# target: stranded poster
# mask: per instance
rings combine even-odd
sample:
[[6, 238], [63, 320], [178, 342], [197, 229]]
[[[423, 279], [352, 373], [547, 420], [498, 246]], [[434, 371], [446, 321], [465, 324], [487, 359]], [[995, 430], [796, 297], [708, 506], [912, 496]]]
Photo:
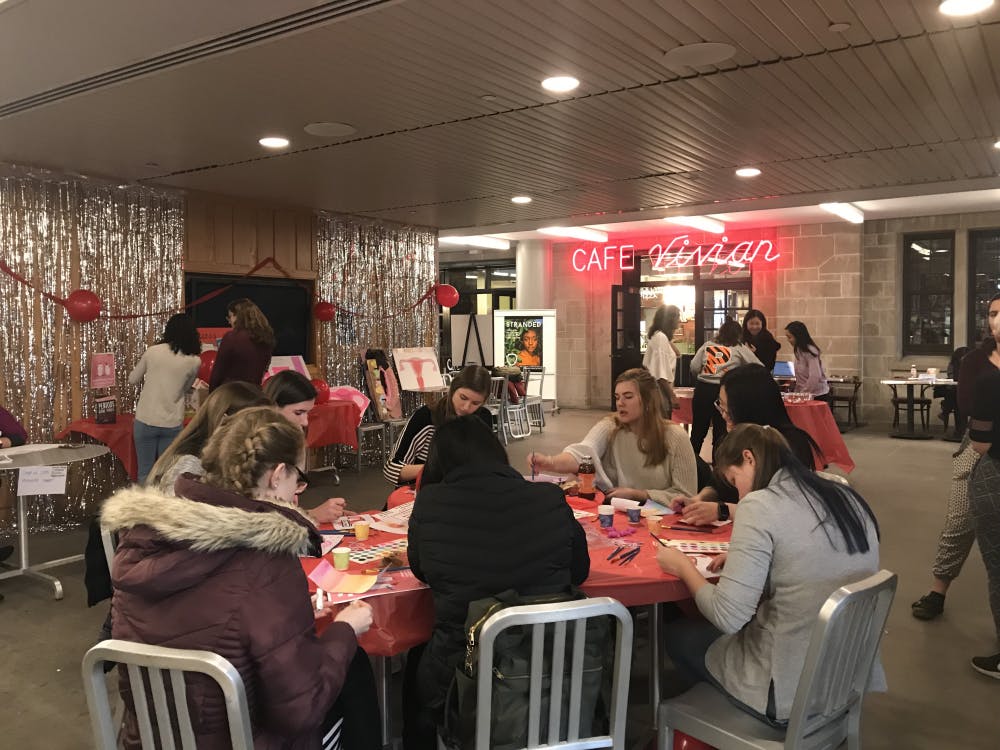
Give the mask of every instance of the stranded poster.
[[539, 367], [543, 366], [542, 325], [542, 317], [523, 317], [505, 316], [504, 321], [504, 347], [505, 361], [509, 364], [519, 366]]

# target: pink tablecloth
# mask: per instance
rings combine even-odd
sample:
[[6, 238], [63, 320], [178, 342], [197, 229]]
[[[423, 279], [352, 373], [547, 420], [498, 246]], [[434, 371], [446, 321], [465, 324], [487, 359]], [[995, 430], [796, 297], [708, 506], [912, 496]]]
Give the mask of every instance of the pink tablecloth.
[[344, 400], [331, 400], [325, 403], [316, 405], [309, 413], [309, 421], [306, 442], [308, 448], [317, 448], [330, 445], [348, 445], [356, 450], [358, 446], [357, 435], [357, 428], [360, 421], [360, 413], [356, 403]]
[[59, 440], [64, 440], [72, 433], [84, 434], [108, 446], [109, 450], [121, 461], [129, 477], [134, 482], [137, 478], [137, 471], [138, 467], [133, 435], [134, 415], [130, 414], [118, 414], [116, 423], [106, 424], [97, 424], [92, 417], [73, 421], [62, 431], [54, 437]]
[[[825, 459], [824, 464], [835, 464], [850, 473], [855, 467], [829, 406], [825, 402], [815, 401], [799, 403], [785, 403], [786, 409], [792, 422], [811, 436], [819, 446]], [[677, 394], [678, 404], [674, 410], [672, 420], [676, 423], [686, 425], [692, 423], [692, 405], [693, 397], [686, 392]]]

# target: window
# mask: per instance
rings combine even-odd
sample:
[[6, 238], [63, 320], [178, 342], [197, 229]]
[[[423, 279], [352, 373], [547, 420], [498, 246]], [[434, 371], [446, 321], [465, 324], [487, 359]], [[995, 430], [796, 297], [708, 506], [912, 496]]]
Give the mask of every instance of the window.
[[987, 301], [1000, 292], [1000, 228], [991, 230], [971, 231], [969, 235], [969, 307], [968, 346], [976, 346], [987, 334]]
[[903, 235], [903, 354], [950, 354], [954, 347], [954, 232]]

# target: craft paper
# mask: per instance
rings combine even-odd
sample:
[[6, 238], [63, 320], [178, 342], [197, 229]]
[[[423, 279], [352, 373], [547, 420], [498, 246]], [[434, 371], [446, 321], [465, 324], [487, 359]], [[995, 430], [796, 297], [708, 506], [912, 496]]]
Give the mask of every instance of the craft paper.
[[309, 575], [309, 579], [315, 583], [317, 587], [331, 593], [344, 594], [359, 594], [367, 591], [377, 582], [377, 575], [366, 575], [345, 573], [334, 569], [327, 559], [322, 559]]

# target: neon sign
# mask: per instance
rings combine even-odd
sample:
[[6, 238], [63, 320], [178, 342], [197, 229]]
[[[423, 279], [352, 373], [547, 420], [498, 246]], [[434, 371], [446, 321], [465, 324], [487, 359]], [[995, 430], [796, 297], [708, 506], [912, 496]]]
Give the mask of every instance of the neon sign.
[[[649, 255], [653, 270], [662, 271], [672, 268], [699, 267], [711, 266], [713, 270], [734, 271], [744, 268], [759, 258], [767, 262], [775, 262], [780, 256], [772, 241], [767, 239], [741, 241], [727, 248], [728, 237], [724, 235], [715, 244], [709, 245], [704, 244], [692, 245], [689, 234], [675, 236], [665, 245], [657, 243], [649, 247]], [[622, 270], [632, 270], [635, 266], [635, 246], [630, 244], [617, 245], [607, 245], [602, 248], [594, 246], [588, 250], [580, 246], [573, 251], [572, 260], [574, 269], [579, 272], [599, 270], [606, 271], [616, 265]]]

